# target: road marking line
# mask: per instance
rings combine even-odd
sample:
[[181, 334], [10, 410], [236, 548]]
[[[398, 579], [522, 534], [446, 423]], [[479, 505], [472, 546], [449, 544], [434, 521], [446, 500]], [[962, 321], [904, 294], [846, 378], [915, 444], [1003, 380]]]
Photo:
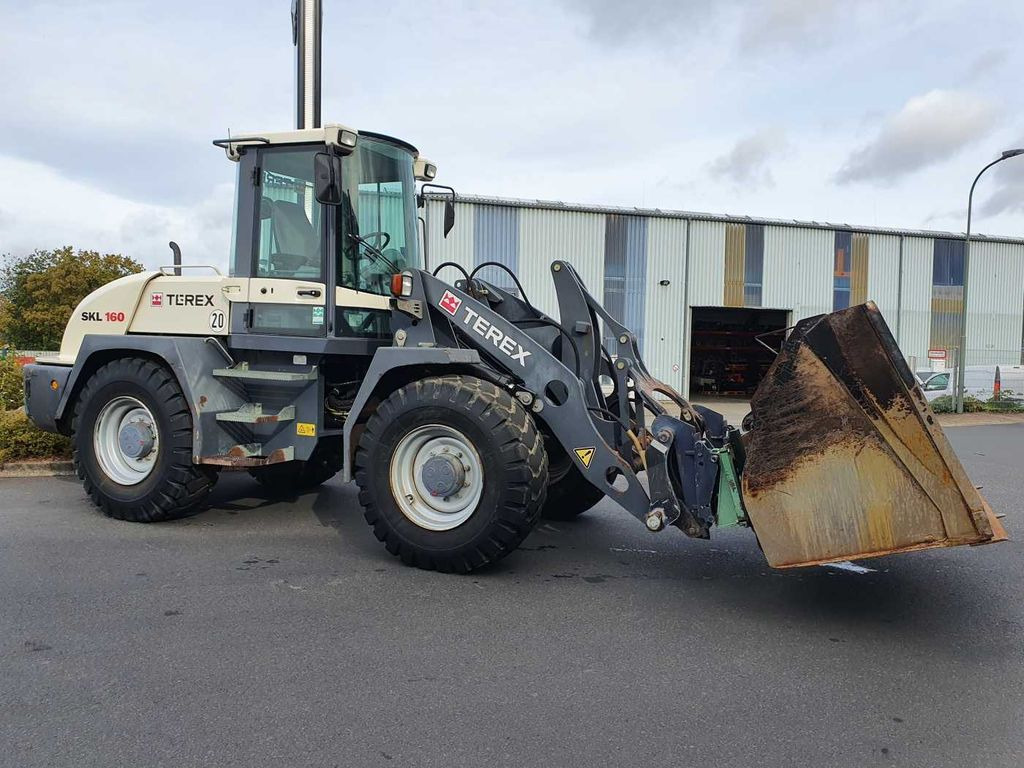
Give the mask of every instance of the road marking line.
[[849, 561], [843, 561], [839, 562], [825, 564], [825, 567], [828, 567], [860, 574], [875, 572], [877, 570], [854, 564]]

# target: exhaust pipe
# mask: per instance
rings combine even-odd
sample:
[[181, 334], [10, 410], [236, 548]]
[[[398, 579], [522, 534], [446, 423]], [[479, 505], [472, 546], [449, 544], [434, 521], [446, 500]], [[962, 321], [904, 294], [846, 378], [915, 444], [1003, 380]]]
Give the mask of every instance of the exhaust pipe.
[[296, 128], [301, 129], [321, 127], [321, 61], [322, 39], [322, 0], [292, 0], [292, 21], [293, 43], [296, 48]]

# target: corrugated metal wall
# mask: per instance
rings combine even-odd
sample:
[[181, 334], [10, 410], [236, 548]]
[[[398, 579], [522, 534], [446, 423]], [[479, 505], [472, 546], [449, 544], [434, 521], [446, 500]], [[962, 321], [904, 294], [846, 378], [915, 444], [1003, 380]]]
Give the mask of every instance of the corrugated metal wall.
[[900, 236], [867, 234], [869, 256], [867, 280], [867, 299], [876, 302], [894, 335], [897, 336], [899, 300], [900, 262]]
[[832, 231], [769, 226], [765, 230], [764, 281], [762, 305], [767, 308], [792, 310], [791, 323], [813, 315], [832, 311], [834, 255], [835, 236]]
[[520, 264], [519, 277], [531, 301], [538, 307], [553, 317], [558, 317], [556, 298], [549, 265], [556, 259], [563, 259], [572, 263], [590, 292], [600, 301], [603, 294], [603, 270], [605, 227], [605, 217], [599, 214], [535, 209], [521, 209], [519, 222]]
[[977, 242], [972, 241], [969, 255], [967, 345], [968, 349], [967, 365], [1015, 363], [1021, 359], [1022, 308], [1024, 308], [1024, 245]]
[[[447, 238], [443, 238], [443, 215], [444, 207], [441, 201], [431, 200], [424, 209], [420, 209], [421, 216], [426, 220], [427, 267], [432, 270], [439, 264], [445, 261], [454, 261], [469, 271], [474, 267], [474, 234], [475, 204], [456, 203], [455, 208], [456, 215], [454, 227]], [[447, 269], [440, 275], [453, 282], [457, 278], [459, 273], [453, 269]]]
[[[456, 227], [447, 239], [442, 238], [443, 202], [432, 199], [421, 213], [426, 219], [430, 267], [449, 259], [469, 269], [484, 260], [498, 260], [516, 270], [531, 301], [547, 313], [558, 316], [549, 263], [558, 257], [575, 265], [591, 293], [641, 337], [648, 366], [655, 375], [685, 391], [687, 378], [690, 308], [726, 304], [726, 223], [664, 216], [460, 202], [456, 207]], [[851, 288], [865, 279], [855, 271], [867, 261], [866, 296], [880, 307], [904, 354], [925, 368], [934, 319], [933, 302], [935, 238], [914, 234], [852, 233], [865, 252], [853, 267]], [[973, 308], [969, 321], [969, 363], [1012, 363], [1020, 360], [1024, 317], [1024, 243], [973, 241], [970, 302]], [[765, 223], [764, 230], [762, 307], [792, 311], [791, 321], [832, 310], [836, 246], [835, 230]], [[741, 221], [728, 223], [745, 228], [751, 225]], [[604, 296], [608, 286], [615, 288], [611, 296]], [[499, 272], [487, 276], [500, 281]]]
[[686, 326], [687, 314], [685, 300], [687, 222], [679, 219], [651, 218], [648, 223], [647, 244], [647, 299], [643, 321], [645, 332], [644, 358], [652, 374], [678, 389], [683, 389], [683, 374], [689, 330]]
[[[520, 209], [514, 207], [496, 206], [477, 206], [474, 212], [474, 267], [489, 262], [501, 263], [518, 276], [519, 226], [519, 217]], [[480, 271], [480, 276], [494, 285], [517, 294], [513, 281], [504, 271], [496, 267], [485, 267]]]
[[690, 255], [687, 272], [688, 286], [688, 306], [720, 306], [724, 295], [725, 269], [724, 256], [727, 224], [719, 222], [693, 221], [691, 226]]
[[[644, 334], [643, 324], [646, 295], [647, 217], [616, 215], [607, 215], [606, 222], [604, 265], [604, 289], [603, 304], [608, 313], [636, 334], [642, 353]], [[605, 333], [605, 344], [610, 350], [615, 348], [614, 337]]]
[[934, 245], [933, 238], [905, 237], [904, 242], [902, 292], [900, 303], [900, 334], [897, 340], [905, 356], [916, 357], [919, 368], [927, 366], [927, 353], [930, 334]]

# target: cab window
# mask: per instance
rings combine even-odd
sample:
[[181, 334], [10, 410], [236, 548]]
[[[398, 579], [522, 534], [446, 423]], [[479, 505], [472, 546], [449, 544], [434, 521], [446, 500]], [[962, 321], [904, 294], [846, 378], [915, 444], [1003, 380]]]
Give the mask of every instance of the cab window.
[[389, 293], [390, 275], [405, 269], [421, 266], [415, 204], [415, 183], [412, 154], [404, 148], [366, 136], [360, 138], [356, 151], [343, 161], [343, 200], [338, 213], [341, 244], [338, 256], [338, 284], [343, 287], [385, 295]]
[[258, 251], [255, 276], [269, 278], [288, 278], [312, 281], [323, 281], [324, 223], [323, 207], [315, 200], [313, 185], [313, 149], [264, 150], [260, 162], [257, 212], [259, 217]]

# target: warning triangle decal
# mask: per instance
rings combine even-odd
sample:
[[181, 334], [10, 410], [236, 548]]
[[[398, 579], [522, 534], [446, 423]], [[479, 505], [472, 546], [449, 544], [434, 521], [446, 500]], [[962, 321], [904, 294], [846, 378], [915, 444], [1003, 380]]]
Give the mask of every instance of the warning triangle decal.
[[574, 448], [574, 452], [584, 466], [588, 469], [596, 451], [594, 447]]

